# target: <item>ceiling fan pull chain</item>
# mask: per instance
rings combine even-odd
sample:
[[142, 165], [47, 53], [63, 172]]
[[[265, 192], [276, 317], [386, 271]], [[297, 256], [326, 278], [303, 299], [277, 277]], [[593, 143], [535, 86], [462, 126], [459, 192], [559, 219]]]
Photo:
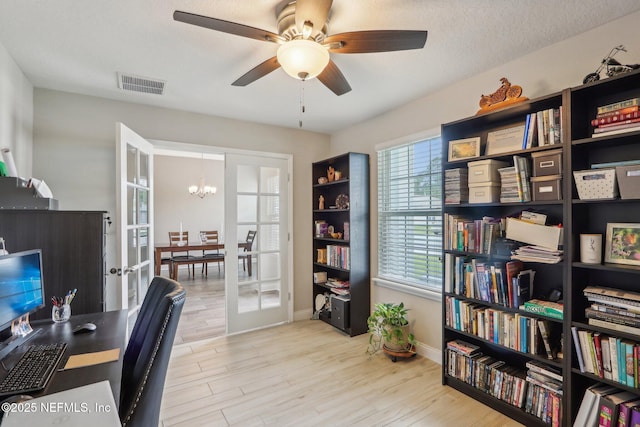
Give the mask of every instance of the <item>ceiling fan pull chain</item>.
[[302, 128], [302, 117], [305, 112], [304, 97], [304, 80], [301, 80], [300, 95], [300, 112], [299, 127]]

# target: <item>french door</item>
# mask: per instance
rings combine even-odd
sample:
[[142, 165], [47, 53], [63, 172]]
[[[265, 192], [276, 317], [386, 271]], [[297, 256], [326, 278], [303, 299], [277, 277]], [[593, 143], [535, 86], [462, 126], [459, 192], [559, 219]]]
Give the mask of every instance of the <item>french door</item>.
[[[234, 154], [227, 154], [225, 158], [225, 247], [226, 253], [225, 270], [227, 333], [236, 333], [289, 321], [292, 317], [290, 248], [290, 188], [289, 175], [290, 159]], [[246, 243], [247, 235], [255, 231], [255, 238], [251, 247]]]
[[132, 327], [154, 271], [153, 259], [153, 145], [121, 123], [116, 123], [116, 199], [118, 220], [117, 221], [117, 252], [118, 266], [117, 270], [118, 302], [120, 308], [129, 309], [129, 331]]

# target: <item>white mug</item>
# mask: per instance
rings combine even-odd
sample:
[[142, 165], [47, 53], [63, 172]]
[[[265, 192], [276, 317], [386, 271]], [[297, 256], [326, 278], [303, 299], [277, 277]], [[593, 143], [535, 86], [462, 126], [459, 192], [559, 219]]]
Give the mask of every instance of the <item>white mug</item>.
[[600, 264], [602, 259], [602, 234], [580, 234], [580, 259], [582, 263], [595, 264]]

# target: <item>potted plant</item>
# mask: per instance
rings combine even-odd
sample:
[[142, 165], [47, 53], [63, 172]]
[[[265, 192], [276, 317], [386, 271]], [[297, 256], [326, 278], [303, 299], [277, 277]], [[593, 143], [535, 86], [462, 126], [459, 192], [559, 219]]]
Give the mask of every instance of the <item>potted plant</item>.
[[375, 305], [375, 309], [368, 319], [369, 344], [367, 352], [370, 356], [374, 354], [381, 349], [390, 354], [415, 353], [415, 339], [413, 335], [409, 330], [409, 323], [407, 317], [408, 310], [402, 302], [398, 304], [388, 303], [379, 303]]

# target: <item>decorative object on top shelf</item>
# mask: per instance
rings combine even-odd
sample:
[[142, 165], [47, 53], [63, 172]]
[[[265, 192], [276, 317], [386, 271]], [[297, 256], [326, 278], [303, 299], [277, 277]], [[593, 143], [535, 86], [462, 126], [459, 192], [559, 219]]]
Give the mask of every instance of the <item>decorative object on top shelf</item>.
[[326, 184], [328, 182], [328, 178], [326, 177], [319, 177], [318, 180], [318, 184]]
[[336, 200], [335, 204], [337, 209], [348, 209], [349, 207], [349, 197], [345, 194], [339, 194], [336, 199]]
[[602, 259], [602, 234], [580, 234], [580, 262], [588, 264], [600, 264]]
[[478, 157], [480, 156], [480, 145], [481, 147], [480, 137], [474, 137], [457, 140], [453, 140], [449, 141], [448, 149], [448, 161], [452, 161], [468, 159]]
[[636, 223], [607, 223], [606, 238], [605, 262], [634, 265], [640, 265], [640, 224]]
[[327, 172], [327, 177], [329, 182], [333, 182], [335, 179], [335, 169], [333, 166], [329, 166]]
[[618, 45], [611, 49], [607, 56], [601, 61], [601, 63], [595, 72], [591, 73], [584, 77], [583, 82], [585, 84], [599, 80], [601, 72], [605, 70], [606, 77], [610, 77], [637, 69], [640, 69], [640, 64], [627, 64], [625, 66], [612, 57], [619, 51], [628, 52], [623, 45]]
[[319, 198], [319, 200], [318, 209], [321, 210], [325, 209], [325, 205], [324, 204], [325, 200], [324, 196], [320, 195]]
[[481, 95], [481, 98], [479, 102], [480, 110], [475, 114], [481, 114], [502, 108], [528, 100], [528, 98], [521, 96], [522, 92], [522, 87], [515, 85], [511, 85], [507, 78], [504, 77], [499, 80], [503, 83], [495, 92], [489, 95]]
[[402, 302], [398, 304], [388, 303], [377, 303], [373, 312], [367, 320], [368, 330], [370, 334], [367, 352], [370, 356], [382, 349], [389, 352], [394, 358], [393, 353], [403, 353], [412, 355], [416, 353], [415, 348], [416, 343], [414, 335], [409, 331], [410, 327], [407, 315], [408, 310]]

